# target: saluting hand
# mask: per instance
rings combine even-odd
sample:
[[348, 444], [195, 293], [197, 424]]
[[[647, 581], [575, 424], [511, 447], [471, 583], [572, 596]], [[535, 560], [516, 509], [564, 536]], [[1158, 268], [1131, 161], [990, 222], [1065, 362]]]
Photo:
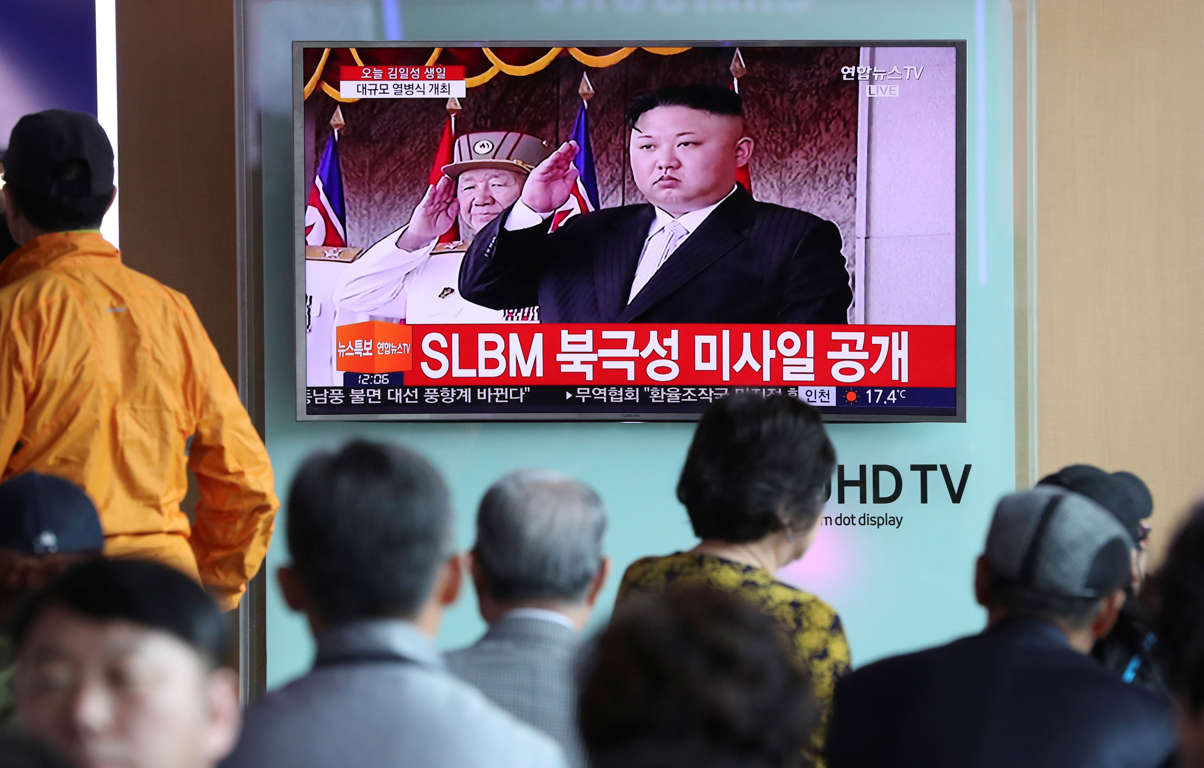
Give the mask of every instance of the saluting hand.
[[396, 245], [399, 249], [410, 251], [418, 250], [442, 235], [450, 229], [457, 219], [459, 208], [456, 192], [456, 183], [447, 176], [442, 176], [436, 184], [428, 187], [426, 192], [412, 213], [408, 226], [398, 238]]
[[574, 140], [567, 141], [531, 171], [524, 184], [521, 199], [532, 210], [539, 213], [548, 213], [557, 209], [568, 200], [578, 178], [578, 171], [572, 162], [578, 150], [578, 145]]

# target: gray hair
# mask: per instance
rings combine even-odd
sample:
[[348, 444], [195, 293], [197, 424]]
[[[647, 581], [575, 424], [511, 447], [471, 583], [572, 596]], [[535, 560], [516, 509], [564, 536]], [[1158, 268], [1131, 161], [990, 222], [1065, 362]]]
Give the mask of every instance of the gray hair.
[[538, 470], [522, 470], [505, 475], [487, 490], [478, 509], [476, 542], [474, 552], [492, 597], [505, 602], [547, 599], [580, 601], [602, 564], [602, 537], [606, 527], [606, 514], [599, 494], [585, 483], [557, 472]]

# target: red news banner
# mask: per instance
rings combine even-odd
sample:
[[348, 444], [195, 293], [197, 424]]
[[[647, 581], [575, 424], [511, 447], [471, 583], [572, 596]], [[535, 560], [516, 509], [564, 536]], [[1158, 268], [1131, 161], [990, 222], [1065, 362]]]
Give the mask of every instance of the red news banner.
[[789, 386], [794, 385], [956, 387], [956, 326], [655, 324], [403, 325], [370, 320], [336, 329], [338, 370], [367, 373], [404, 372], [405, 385], [586, 385]]

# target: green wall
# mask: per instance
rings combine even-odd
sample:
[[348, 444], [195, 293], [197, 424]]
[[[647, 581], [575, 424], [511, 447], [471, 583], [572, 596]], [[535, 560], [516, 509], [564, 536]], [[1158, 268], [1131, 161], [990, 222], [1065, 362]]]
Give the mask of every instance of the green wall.
[[[844, 424], [831, 427], [840, 462], [856, 475], [857, 465], [890, 464], [904, 471], [901, 499], [889, 505], [833, 505], [830, 514], [887, 513], [904, 517], [900, 529], [829, 527], [821, 530], [811, 553], [782, 576], [829, 601], [843, 614], [856, 664], [975, 630], [984, 618], [971, 599], [971, 574], [994, 499], [1014, 483], [1012, 223], [1012, 51], [1010, 6], [1001, 0], [859, 0], [447, 0], [406, 3], [250, 1], [245, 71], [259, 110], [260, 146], [248, 155], [262, 172], [267, 400], [266, 438], [282, 498], [291, 474], [308, 451], [356, 436], [407, 443], [429, 455], [446, 473], [454, 492], [460, 544], [470, 544], [474, 505], [487, 485], [503, 472], [520, 467], [551, 467], [579, 476], [600, 490], [611, 514], [607, 545], [618, 575], [634, 557], [689, 547], [693, 541], [683, 512], [672, 491], [693, 426], [684, 424], [465, 424], [299, 423], [295, 419], [292, 216], [294, 211], [291, 40], [383, 40], [400, 27], [409, 40], [827, 39], [832, 40], [957, 39], [967, 40], [967, 231], [968, 417], [966, 424]], [[306, 670], [313, 647], [303, 621], [288, 612], [270, 573], [267, 612], [268, 683], [271, 688]], [[483, 628], [470, 589], [447, 616], [439, 644], [448, 648], [472, 641]], [[956, 480], [965, 464], [973, 465], [961, 504], [951, 504], [939, 473], [929, 476], [928, 503], [921, 503], [918, 476], [907, 468], [914, 464], [949, 464]], [[269, 572], [288, 560], [282, 535], [267, 555]], [[617, 577], [602, 598], [601, 621], [612, 603]]]

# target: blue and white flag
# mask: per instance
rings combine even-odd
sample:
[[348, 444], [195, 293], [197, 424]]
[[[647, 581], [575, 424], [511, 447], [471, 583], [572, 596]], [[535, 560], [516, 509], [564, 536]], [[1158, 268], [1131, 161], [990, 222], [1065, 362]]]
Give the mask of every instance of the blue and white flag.
[[306, 245], [346, 247], [346, 213], [341, 168], [338, 151], [338, 129], [331, 132], [318, 165], [314, 181], [308, 194], [305, 215], [305, 235]]
[[577, 214], [593, 211], [599, 209], [599, 196], [592, 148], [589, 136], [587, 105], [584, 101], [579, 106], [570, 138], [578, 144], [578, 150], [573, 160], [578, 172], [578, 179], [568, 201], [555, 212], [550, 231], [554, 231], [567, 219]]

